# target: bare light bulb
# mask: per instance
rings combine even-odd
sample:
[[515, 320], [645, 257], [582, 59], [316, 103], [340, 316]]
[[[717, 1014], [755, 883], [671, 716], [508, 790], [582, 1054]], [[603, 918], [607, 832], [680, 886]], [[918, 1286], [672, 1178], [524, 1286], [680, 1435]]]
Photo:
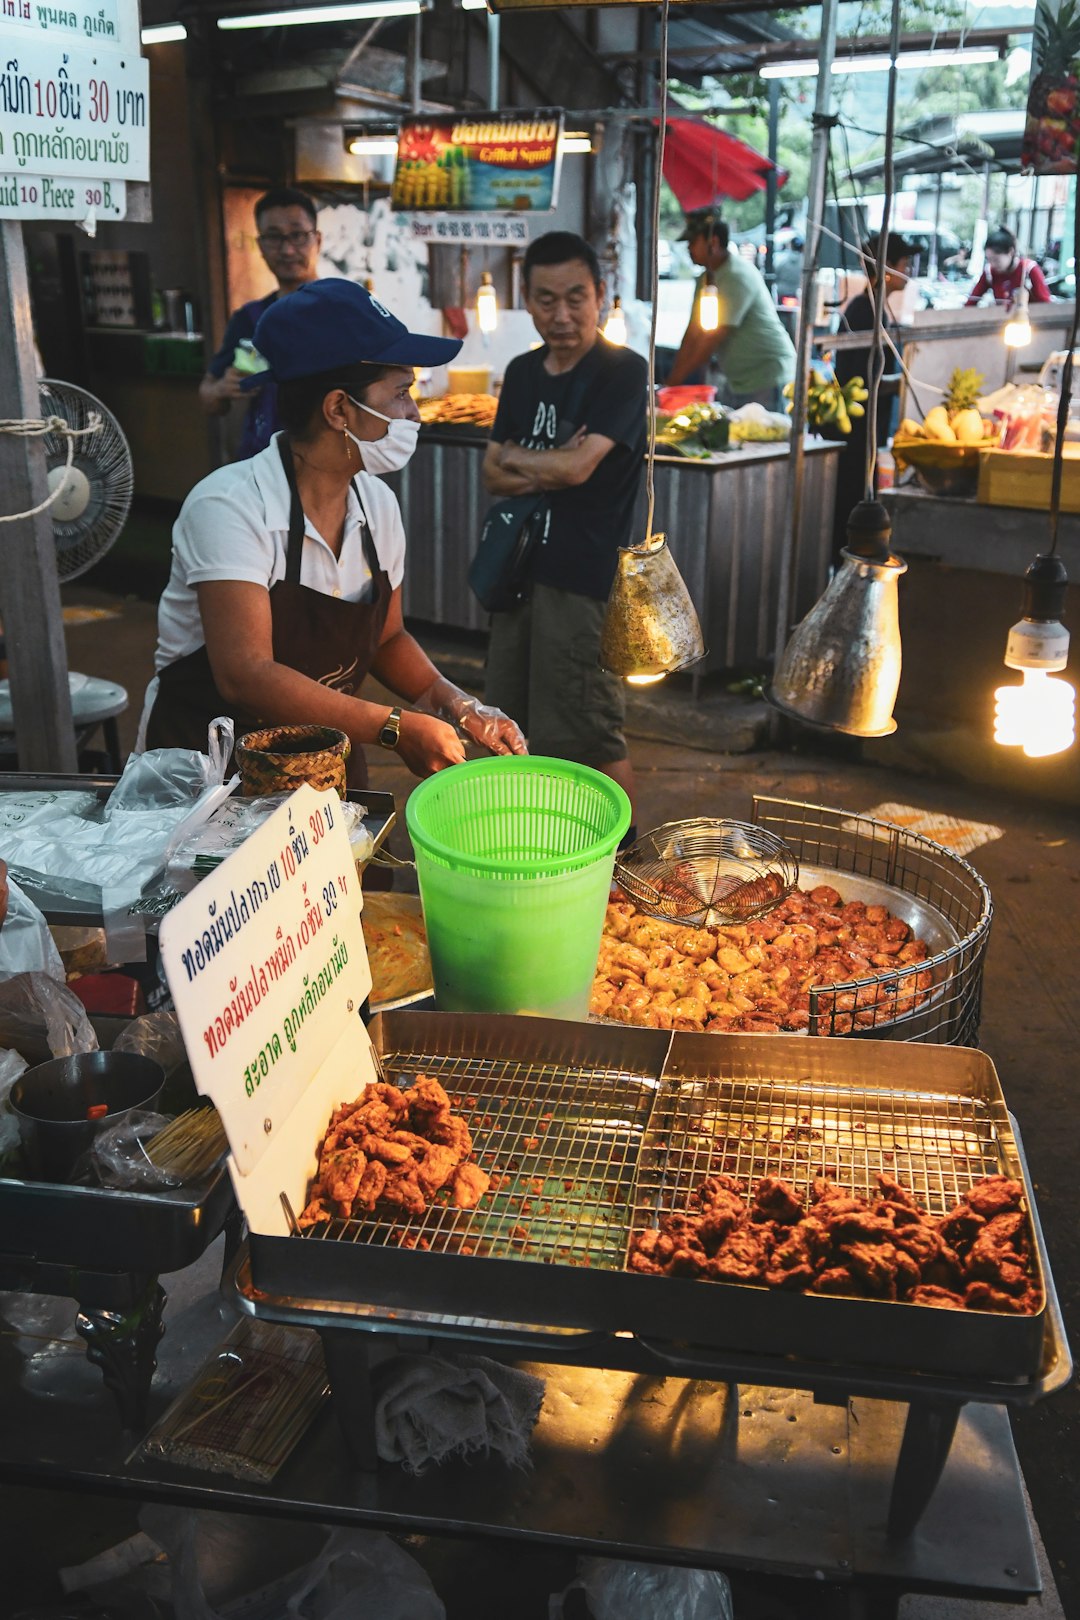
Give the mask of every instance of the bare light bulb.
[[1002, 336], [1006, 347], [1016, 349], [1028, 346], [1032, 341], [1032, 329], [1028, 312], [1029, 291], [1022, 287], [1017, 291], [1013, 310], [1003, 330]]
[[490, 272], [484, 271], [477, 294], [476, 305], [478, 328], [483, 335], [490, 335], [496, 330], [498, 322], [498, 309], [496, 293]]
[[720, 316], [718, 292], [711, 280], [707, 280], [703, 285], [698, 304], [698, 325], [704, 331], [709, 332], [716, 331], [719, 326]]
[[602, 334], [607, 341], [617, 346], [625, 346], [627, 342], [627, 325], [620, 298], [616, 296], [606, 322], [602, 330]]
[[1075, 738], [1075, 691], [1069, 683], [1040, 670], [1025, 669], [1021, 686], [1002, 686], [995, 690], [995, 743], [1007, 747], [1021, 747], [1025, 756], [1031, 758], [1047, 757], [1064, 751], [1073, 745]]
[[1075, 740], [1075, 691], [1069, 682], [1052, 677], [1067, 666], [1070, 634], [1058, 618], [1064, 604], [1067, 578], [1064, 566], [1056, 555], [1038, 556], [1025, 574], [1024, 615], [1009, 631], [1004, 660], [1007, 667], [1023, 672], [1021, 686], [1003, 686], [995, 690], [995, 742], [1004, 747], [1020, 747], [1028, 758], [1042, 758], [1067, 750]]

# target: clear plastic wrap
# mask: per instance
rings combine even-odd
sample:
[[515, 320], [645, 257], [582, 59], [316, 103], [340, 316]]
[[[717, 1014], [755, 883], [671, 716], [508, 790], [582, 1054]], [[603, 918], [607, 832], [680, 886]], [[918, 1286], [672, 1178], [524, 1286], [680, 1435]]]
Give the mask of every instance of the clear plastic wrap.
[[[212, 815], [200, 825], [190, 828], [182, 839], [172, 841], [165, 875], [165, 884], [177, 893], [186, 893], [244, 842], [271, 815], [290, 797], [290, 793], [280, 793], [253, 798], [232, 798], [216, 809]], [[344, 801], [341, 806], [354, 859], [358, 863], [366, 862], [372, 855], [373, 841], [363, 819], [367, 812], [366, 806]]]
[[39, 909], [9, 875], [7, 912], [0, 933], [0, 980], [24, 973], [44, 974], [62, 983], [66, 976], [61, 958], [44, 917]]
[[0, 1050], [0, 1175], [7, 1161], [17, 1154], [20, 1146], [20, 1135], [18, 1121], [9, 1106], [10, 1091], [15, 1082], [25, 1071], [28, 1066], [26, 1059], [16, 1052], [7, 1050]]
[[112, 1051], [132, 1053], [149, 1058], [160, 1065], [168, 1077], [186, 1060], [186, 1051], [175, 1012], [171, 1011], [150, 1012], [131, 1021], [113, 1043]]
[[0, 983], [0, 1048], [14, 1049], [33, 1062], [47, 1061], [51, 1057], [63, 1057], [98, 1050], [98, 1040], [82, 1004], [65, 985], [45, 973], [21, 973]]
[[674, 1620], [735, 1620], [730, 1585], [723, 1572], [599, 1559], [581, 1559], [578, 1576], [563, 1593], [554, 1595], [549, 1601], [549, 1620], [563, 1620], [565, 1593], [577, 1589], [585, 1591], [592, 1620]]
[[131, 1190], [160, 1190], [181, 1185], [181, 1179], [153, 1165], [143, 1147], [169, 1124], [171, 1116], [144, 1109], [128, 1110], [118, 1123], [99, 1132], [79, 1166], [80, 1178], [106, 1187]]

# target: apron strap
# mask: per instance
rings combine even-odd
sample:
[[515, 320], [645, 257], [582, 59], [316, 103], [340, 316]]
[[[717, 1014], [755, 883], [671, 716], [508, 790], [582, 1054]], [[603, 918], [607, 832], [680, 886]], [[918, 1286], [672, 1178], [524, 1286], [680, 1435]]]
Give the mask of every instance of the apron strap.
[[[293, 455], [284, 435], [277, 437], [277, 445], [289, 488], [290, 508], [286, 561], [286, 581], [295, 585], [300, 585], [302, 556], [305, 531], [305, 519], [298, 492]], [[373, 590], [377, 588], [377, 579], [381, 566], [357, 480], [355, 477], [351, 482], [361, 514], [361, 542], [371, 577]]]

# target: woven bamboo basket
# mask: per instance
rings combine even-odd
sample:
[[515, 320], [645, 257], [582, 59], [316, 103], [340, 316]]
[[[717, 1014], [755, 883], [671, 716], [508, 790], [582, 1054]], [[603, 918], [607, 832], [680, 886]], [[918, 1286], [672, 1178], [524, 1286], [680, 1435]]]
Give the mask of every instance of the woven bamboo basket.
[[295, 725], [268, 728], [248, 733], [236, 742], [236, 758], [240, 773], [242, 796], [253, 797], [294, 790], [304, 783], [322, 791], [333, 789], [344, 799], [346, 790], [346, 767], [351, 748], [350, 739], [340, 730], [316, 725]]

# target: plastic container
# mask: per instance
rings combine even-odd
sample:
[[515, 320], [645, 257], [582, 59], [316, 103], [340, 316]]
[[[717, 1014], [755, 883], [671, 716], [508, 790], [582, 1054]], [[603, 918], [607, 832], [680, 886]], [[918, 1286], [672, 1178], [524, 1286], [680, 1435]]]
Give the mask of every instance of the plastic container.
[[630, 822], [630, 801], [616, 782], [591, 768], [551, 758], [528, 756], [475, 761], [435, 774], [414, 791], [406, 806], [406, 822], [414, 847], [438, 1007], [444, 1010], [515, 1013], [585, 1019], [617, 847]]
[[465, 393], [486, 393], [490, 391], [492, 371], [491, 365], [473, 365], [471, 366], [450, 366], [447, 371], [448, 385], [448, 392], [452, 394]]

